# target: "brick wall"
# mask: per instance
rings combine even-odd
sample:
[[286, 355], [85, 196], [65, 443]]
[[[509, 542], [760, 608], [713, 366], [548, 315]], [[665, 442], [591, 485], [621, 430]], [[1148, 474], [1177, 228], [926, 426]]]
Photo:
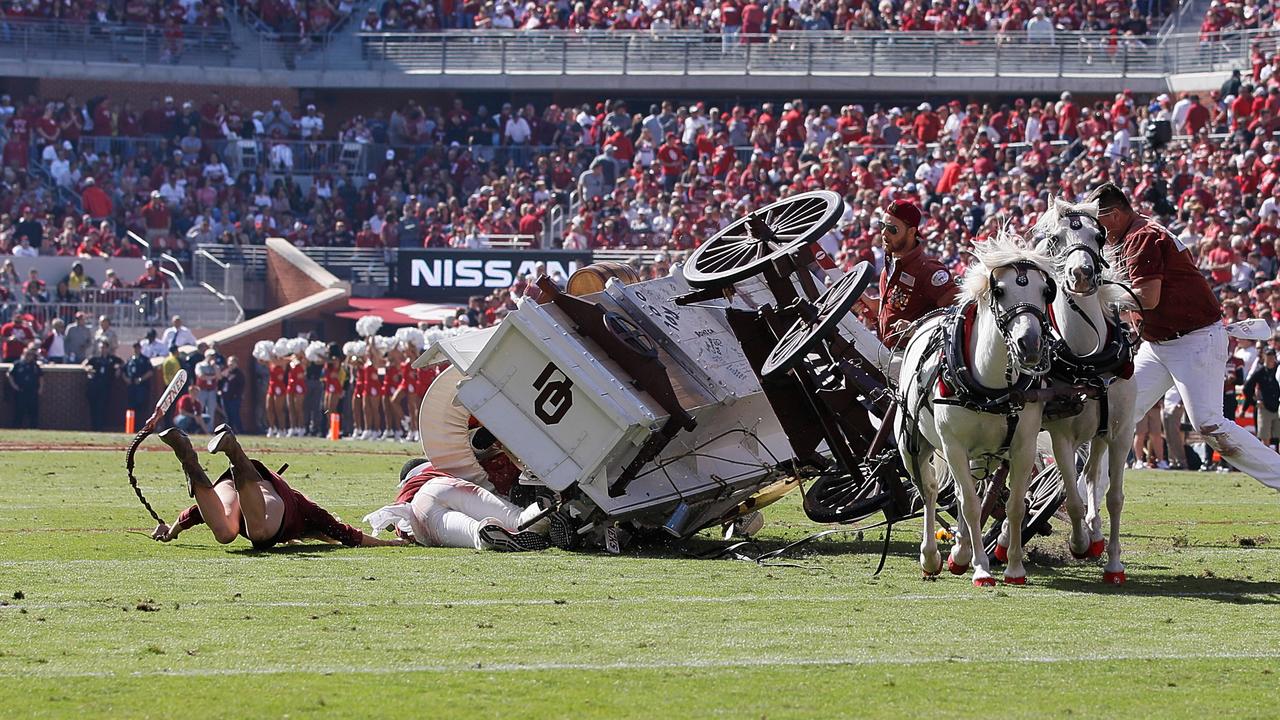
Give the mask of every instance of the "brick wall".
[[[83, 367], [75, 365], [44, 365], [44, 387], [40, 398], [38, 427], [42, 429], [73, 430], [88, 430], [92, 428], [88, 411], [87, 377]], [[125, 385], [122, 381], [113, 385], [107, 403], [107, 430], [114, 432], [123, 432], [125, 426], [126, 396]], [[0, 364], [0, 380], [4, 389], [0, 394], [0, 426], [8, 428], [13, 426], [14, 410], [12, 391], [7, 382], [7, 377], [11, 364]], [[152, 380], [151, 399], [158, 397], [163, 385], [158, 367]], [[145, 414], [137, 419], [139, 427], [146, 418]]]

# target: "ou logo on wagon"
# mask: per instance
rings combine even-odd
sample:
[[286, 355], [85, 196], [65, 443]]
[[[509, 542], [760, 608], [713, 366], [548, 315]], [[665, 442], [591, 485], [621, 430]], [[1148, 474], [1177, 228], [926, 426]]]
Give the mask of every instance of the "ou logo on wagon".
[[554, 425], [560, 422], [571, 407], [573, 402], [572, 390], [573, 383], [564, 372], [559, 370], [553, 363], [549, 362], [531, 385], [538, 392], [534, 405], [535, 416], [546, 425]]

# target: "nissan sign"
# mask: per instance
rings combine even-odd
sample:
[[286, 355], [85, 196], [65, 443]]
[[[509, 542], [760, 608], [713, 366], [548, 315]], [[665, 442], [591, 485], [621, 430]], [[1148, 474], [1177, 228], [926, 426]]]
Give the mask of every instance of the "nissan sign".
[[561, 274], [566, 279], [576, 270], [592, 263], [591, 253], [582, 251], [540, 250], [513, 251], [509, 250], [414, 249], [400, 248], [399, 253], [398, 278], [398, 294], [413, 299], [436, 302], [465, 302], [471, 295], [489, 295], [493, 290], [510, 287], [516, 278], [534, 273], [536, 264], [545, 263], [547, 275]]

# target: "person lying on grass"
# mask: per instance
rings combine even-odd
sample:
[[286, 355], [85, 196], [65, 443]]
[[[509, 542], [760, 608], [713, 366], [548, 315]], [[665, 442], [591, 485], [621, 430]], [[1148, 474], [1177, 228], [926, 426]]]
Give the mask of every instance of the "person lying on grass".
[[[544, 534], [549, 521], [539, 520], [522, 532], [519, 527], [543, 513], [537, 503], [523, 509], [482, 486], [453, 476], [436, 468], [424, 457], [408, 460], [402, 468], [395, 503], [368, 514], [364, 519], [372, 528], [375, 535], [382, 529], [393, 529], [403, 539], [426, 546], [469, 548], [512, 552], [544, 550], [550, 546]], [[504, 453], [501, 445], [488, 430], [476, 424], [469, 432], [471, 449], [494, 489], [507, 490], [515, 483], [520, 471]]]
[[356, 528], [343, 522], [290, 486], [276, 473], [271, 472], [260, 462], [247, 456], [229, 427], [224, 424], [216, 428], [208, 447], [209, 452], [226, 454], [231, 466], [212, 483], [202, 467], [187, 435], [179, 429], [171, 428], [160, 433], [159, 438], [173, 449], [181, 464], [187, 479], [189, 493], [196, 499], [196, 504], [183, 511], [171, 525], [160, 523], [152, 533], [153, 539], [163, 542], [173, 541], [184, 531], [202, 523], [207, 523], [218, 543], [229, 544], [239, 535], [249, 540], [255, 549], [262, 550], [281, 544], [308, 538], [351, 546], [388, 546], [409, 544], [401, 539], [384, 540], [366, 535]]

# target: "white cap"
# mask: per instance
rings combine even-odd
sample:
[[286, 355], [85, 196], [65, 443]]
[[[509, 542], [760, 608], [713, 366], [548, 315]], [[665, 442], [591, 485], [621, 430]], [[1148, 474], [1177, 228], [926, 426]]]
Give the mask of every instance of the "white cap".
[[917, 110], [923, 112], [928, 112], [932, 111], [932, 107], [930, 103], [926, 102], [922, 102], [918, 107]]

